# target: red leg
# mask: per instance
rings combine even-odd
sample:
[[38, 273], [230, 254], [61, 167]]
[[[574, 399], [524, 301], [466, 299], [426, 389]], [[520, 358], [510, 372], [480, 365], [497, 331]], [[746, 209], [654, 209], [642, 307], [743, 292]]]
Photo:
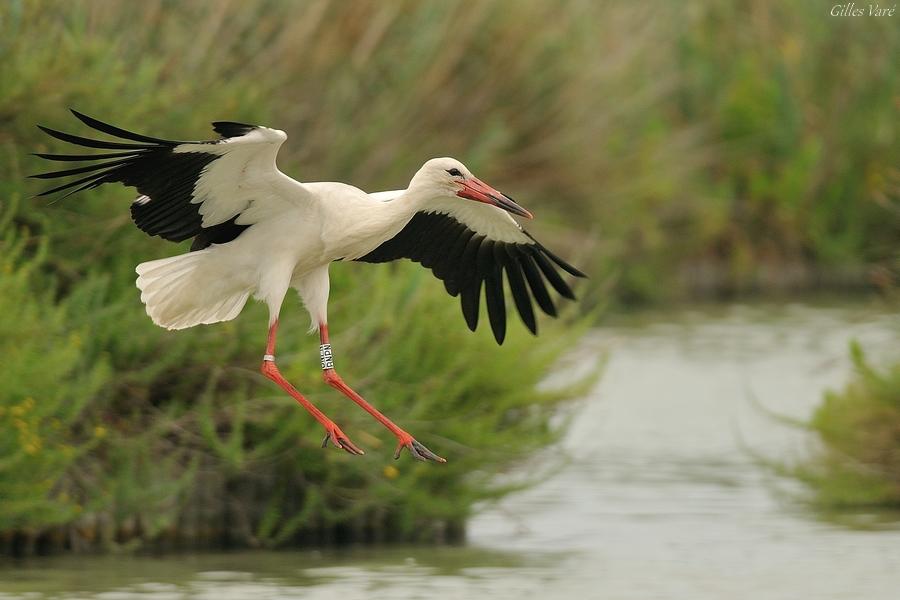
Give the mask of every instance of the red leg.
[[261, 372], [268, 378], [276, 383], [290, 395], [318, 421], [327, 430], [322, 446], [326, 446], [329, 440], [336, 446], [352, 454], [363, 455], [363, 451], [354, 445], [338, 426], [294, 388], [282, 375], [275, 364], [275, 341], [278, 324], [277, 319], [271, 326], [269, 330], [266, 350], [261, 367]]
[[396, 425], [387, 417], [370, 404], [346, 384], [334, 369], [327, 324], [322, 323], [319, 328], [320, 334], [323, 377], [326, 382], [349, 398], [371, 415], [397, 437], [398, 445], [394, 455], [395, 459], [399, 458], [402, 449], [407, 448], [414, 457], [423, 461], [431, 460], [436, 462], [445, 463], [445, 459], [435, 454], [426, 447], [417, 441], [408, 433]]

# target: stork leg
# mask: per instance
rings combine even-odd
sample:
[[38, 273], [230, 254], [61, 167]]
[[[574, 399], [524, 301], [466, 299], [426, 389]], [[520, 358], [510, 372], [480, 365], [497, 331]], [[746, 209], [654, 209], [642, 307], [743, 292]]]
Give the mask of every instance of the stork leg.
[[346, 384], [334, 369], [333, 358], [328, 332], [328, 325], [320, 322], [319, 328], [320, 336], [323, 377], [326, 383], [339, 391], [366, 411], [397, 437], [398, 444], [393, 458], [398, 459], [403, 448], [407, 448], [415, 459], [425, 461], [429, 460], [445, 464], [445, 459], [435, 454], [405, 431], [396, 425], [387, 417], [370, 404]]
[[290, 395], [318, 421], [325, 428], [326, 434], [321, 446], [326, 447], [329, 440], [336, 446], [351, 454], [362, 455], [363, 451], [353, 444], [338, 426], [294, 388], [282, 375], [275, 364], [275, 344], [278, 322], [276, 318], [272, 323], [269, 329], [266, 350], [261, 367], [261, 372], [268, 378], [276, 383]]

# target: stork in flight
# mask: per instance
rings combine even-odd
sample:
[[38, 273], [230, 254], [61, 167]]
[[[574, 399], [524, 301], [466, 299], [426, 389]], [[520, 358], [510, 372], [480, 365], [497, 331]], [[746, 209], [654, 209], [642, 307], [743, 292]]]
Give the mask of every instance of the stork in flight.
[[289, 287], [297, 291], [311, 317], [313, 331], [319, 330], [323, 379], [366, 411], [398, 437], [395, 459], [405, 447], [418, 460], [446, 462], [392, 422], [347, 385], [335, 370], [328, 331], [329, 264], [338, 260], [378, 263], [407, 258], [430, 269], [452, 296], [459, 296], [465, 321], [473, 332], [477, 327], [482, 287], [495, 340], [502, 345], [506, 329], [503, 273], [522, 322], [534, 334], [537, 330], [532, 297], [543, 312], [556, 317], [556, 309], [545, 282], [565, 298], [575, 297], [556, 267], [579, 278], [584, 274], [548, 250], [527, 233], [510, 215], [531, 219], [533, 215], [510, 198], [476, 178], [461, 162], [451, 158], [432, 158], [418, 170], [405, 190], [368, 193], [350, 185], [334, 182], [299, 183], [276, 168], [276, 153], [288, 136], [280, 130], [232, 122], [212, 123], [220, 139], [209, 141], [172, 141], [136, 134], [72, 111], [87, 126], [118, 139], [109, 141], [86, 138], [38, 126], [51, 137], [83, 147], [109, 151], [95, 154], [35, 154], [50, 161], [89, 162], [87, 166], [33, 175], [38, 179], [76, 178], [37, 195], [43, 196], [69, 190], [63, 197], [115, 181], [137, 189], [139, 196], [131, 203], [131, 216], [138, 228], [148, 234], [178, 243], [193, 237], [189, 253], [138, 264], [136, 283], [149, 316], [159, 326], [174, 330], [235, 319], [251, 295], [267, 304], [269, 312], [268, 335], [261, 371], [300, 403], [325, 429], [324, 447], [329, 442], [351, 454], [364, 454], [335, 423], [311, 403], [282, 376], [275, 363], [275, 346], [281, 306]]

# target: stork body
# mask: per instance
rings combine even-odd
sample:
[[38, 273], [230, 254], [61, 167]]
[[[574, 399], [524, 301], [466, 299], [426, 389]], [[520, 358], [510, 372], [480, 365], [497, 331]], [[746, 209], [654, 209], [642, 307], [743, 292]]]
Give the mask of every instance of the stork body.
[[556, 310], [544, 282], [566, 297], [575, 297], [555, 267], [580, 277], [584, 274], [548, 251], [523, 230], [510, 214], [531, 218], [531, 214], [509, 198], [474, 177], [459, 161], [449, 158], [431, 159], [416, 173], [407, 189], [369, 194], [353, 186], [334, 182], [300, 183], [278, 171], [274, 157], [287, 135], [275, 129], [228, 122], [213, 123], [222, 139], [205, 142], [175, 142], [132, 133], [72, 111], [84, 123], [119, 140], [109, 141], [84, 138], [41, 127], [52, 136], [82, 146], [118, 152], [81, 155], [37, 154], [49, 160], [94, 162], [87, 166], [33, 176], [47, 179], [88, 174], [39, 195], [71, 190], [66, 195], [115, 181], [136, 187], [140, 194], [130, 207], [135, 224], [148, 234], [179, 242], [194, 237], [190, 252], [137, 265], [137, 284], [148, 314], [156, 324], [171, 330], [235, 319], [251, 296], [268, 304], [269, 330], [261, 371], [305, 407], [326, 428], [325, 440], [353, 454], [363, 454], [336, 425], [281, 376], [275, 363], [275, 344], [281, 306], [289, 289], [295, 288], [309, 313], [313, 331], [319, 331], [324, 379], [386, 426], [399, 440], [396, 454], [406, 447], [417, 459], [444, 462], [353, 391], [336, 373], [327, 328], [328, 266], [337, 259], [379, 263], [406, 257], [432, 269], [451, 295], [460, 296], [465, 321], [473, 331], [477, 326], [482, 285], [489, 318], [497, 342], [502, 344], [506, 328], [503, 273], [523, 322], [536, 334], [532, 297], [543, 311], [555, 317]]

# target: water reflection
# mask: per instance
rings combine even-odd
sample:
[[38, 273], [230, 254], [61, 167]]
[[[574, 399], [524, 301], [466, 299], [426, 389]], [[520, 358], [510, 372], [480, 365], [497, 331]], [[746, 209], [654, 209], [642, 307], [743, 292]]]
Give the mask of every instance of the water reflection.
[[579, 356], [609, 355], [604, 379], [578, 409], [564, 445], [571, 458], [562, 465], [551, 458], [545, 465], [555, 473], [538, 486], [486, 509], [472, 523], [468, 548], [400, 548], [330, 553], [251, 553], [153, 558], [122, 557], [38, 559], [0, 572], [0, 598], [342, 598], [469, 598], [490, 594], [492, 600], [571, 597], [590, 598], [895, 598], [900, 580], [900, 531], [856, 531], [813, 519], [794, 498], [803, 491], [793, 482], [777, 477], [759, 464], [755, 454], [775, 460], [796, 460], [811, 450], [812, 442], [802, 430], [778, 424], [765, 411], [803, 420], [818, 403], [824, 389], [840, 386], [849, 374], [847, 343], [855, 337], [875, 360], [900, 348], [900, 319], [894, 314], [860, 307], [814, 308], [797, 306], [779, 309], [737, 307], [715, 314], [686, 313], [650, 323], [626, 323], [601, 329], [588, 339]]
[[417, 548], [358, 549], [339, 552], [250, 552], [172, 556], [163, 558], [141, 557], [100, 557], [31, 559], [2, 572], [0, 598], [90, 598], [108, 600], [139, 598], [158, 600], [181, 598], [223, 600], [233, 598], [342, 598], [346, 599], [367, 598], [381, 592], [402, 598], [464, 598], [477, 591], [522, 596], [538, 582], [551, 576], [559, 559], [551, 556], [529, 556], [472, 548]]

